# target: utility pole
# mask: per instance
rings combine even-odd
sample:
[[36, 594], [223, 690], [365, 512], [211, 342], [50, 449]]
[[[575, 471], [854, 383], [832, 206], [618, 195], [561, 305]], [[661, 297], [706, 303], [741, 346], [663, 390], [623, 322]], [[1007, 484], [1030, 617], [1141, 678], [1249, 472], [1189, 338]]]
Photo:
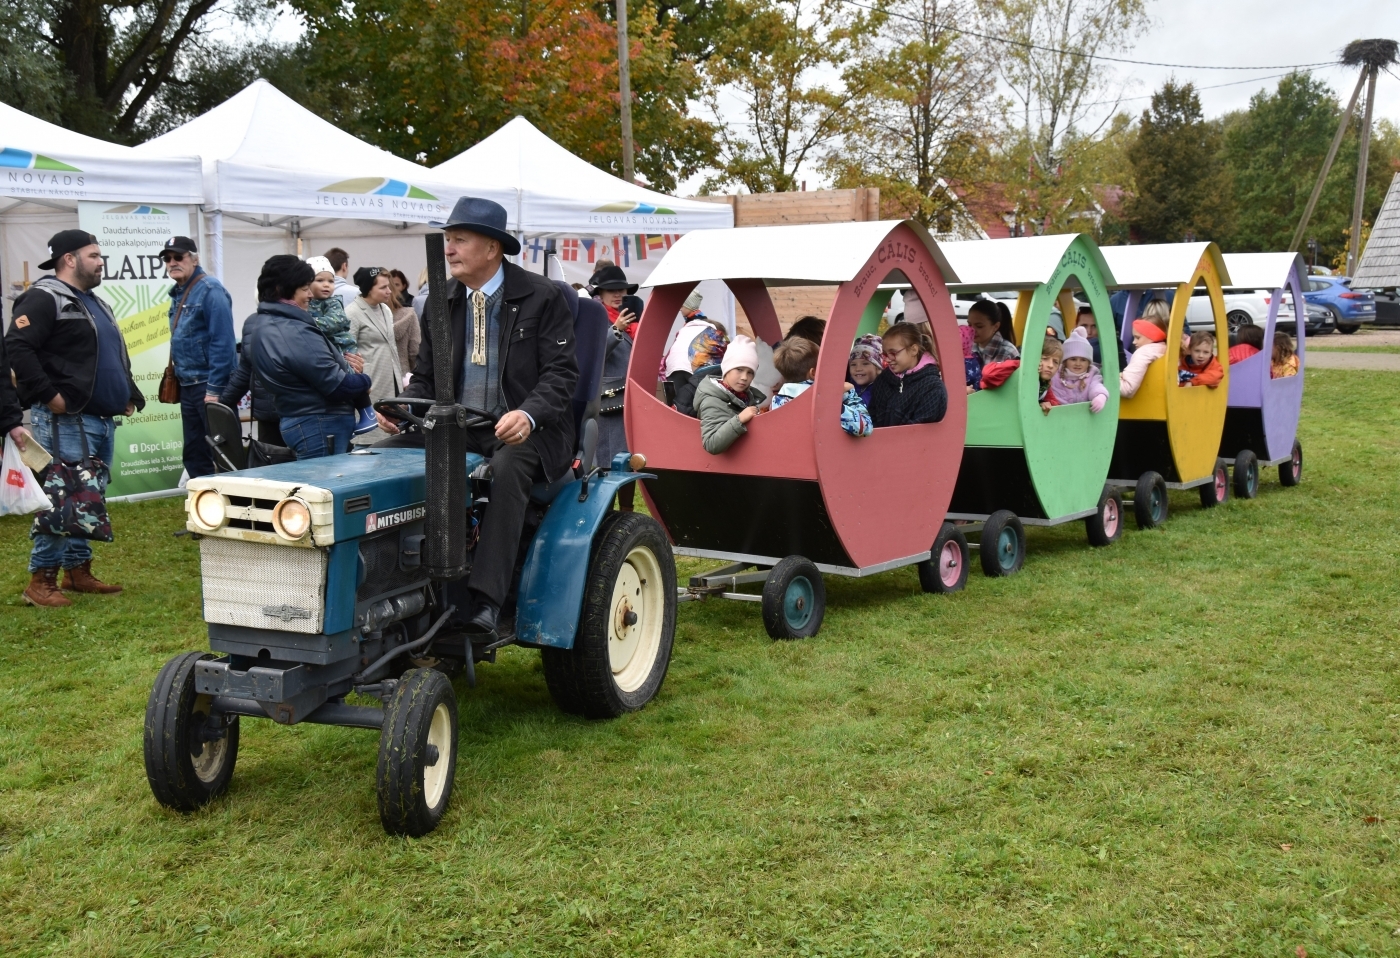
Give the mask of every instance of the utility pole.
[[1373, 111], [1378, 69], [1373, 63], [1366, 72], [1369, 76], [1364, 114], [1360, 135], [1358, 166], [1355, 189], [1352, 223], [1345, 275], [1353, 277], [1359, 257], [1369, 149]]
[[628, 31], [627, 18], [627, 0], [616, 0], [616, 19], [617, 23], [621, 119], [622, 156], [623, 178], [629, 182], [635, 182], [634, 171], [633, 141], [631, 117], [631, 104]]

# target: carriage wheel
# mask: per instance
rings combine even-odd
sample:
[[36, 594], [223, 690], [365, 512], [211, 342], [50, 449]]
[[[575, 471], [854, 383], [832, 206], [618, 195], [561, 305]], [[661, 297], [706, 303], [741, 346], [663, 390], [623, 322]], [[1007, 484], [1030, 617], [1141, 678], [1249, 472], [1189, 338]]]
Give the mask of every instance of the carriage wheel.
[[1211, 481], [1199, 487], [1202, 507], [1211, 508], [1228, 500], [1230, 486], [1228, 473], [1224, 465], [1217, 465]]
[[1107, 546], [1115, 542], [1121, 537], [1123, 525], [1123, 506], [1122, 495], [1116, 488], [1105, 486], [1100, 498], [1095, 514], [1085, 518], [1086, 532], [1089, 543], [1096, 547]]
[[1161, 525], [1167, 520], [1169, 511], [1167, 489], [1164, 478], [1157, 472], [1150, 471], [1143, 474], [1136, 484], [1133, 503], [1136, 521], [1139, 529], [1149, 529]]
[[1234, 497], [1241, 499], [1252, 499], [1257, 496], [1259, 487], [1259, 470], [1258, 459], [1255, 453], [1247, 449], [1242, 451], [1236, 456], [1233, 472]]
[[780, 561], [770, 572], [764, 584], [762, 599], [763, 618], [766, 630], [774, 640], [796, 639], [814, 636], [820, 629], [824, 615], [825, 599], [824, 585], [821, 574], [813, 562], [801, 556], [789, 556]]
[[984, 574], [990, 577], [1000, 577], [1012, 575], [1020, 570], [1024, 562], [1026, 551], [1026, 539], [1023, 525], [1015, 514], [1007, 510], [997, 510], [985, 521], [979, 542], [979, 554]]
[[954, 523], [945, 521], [931, 550], [930, 558], [917, 566], [921, 587], [925, 593], [949, 593], [962, 590], [967, 582], [969, 549], [966, 537]]
[[1292, 487], [1301, 483], [1303, 462], [1303, 451], [1300, 443], [1295, 440], [1292, 448], [1290, 460], [1280, 464], [1279, 469], [1279, 479], [1281, 484], [1286, 487]]

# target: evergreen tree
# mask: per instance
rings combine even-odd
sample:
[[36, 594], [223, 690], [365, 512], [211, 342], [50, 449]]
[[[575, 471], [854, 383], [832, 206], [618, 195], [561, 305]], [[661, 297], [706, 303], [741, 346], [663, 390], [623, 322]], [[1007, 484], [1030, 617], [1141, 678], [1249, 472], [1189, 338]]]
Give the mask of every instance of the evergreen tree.
[[1141, 116], [1137, 137], [1128, 148], [1128, 158], [1132, 166], [1135, 192], [1125, 203], [1125, 215], [1135, 239], [1141, 242], [1178, 242], [1187, 239], [1224, 241], [1228, 234], [1233, 212], [1233, 199], [1229, 173], [1220, 159], [1221, 137], [1219, 124], [1205, 121], [1193, 83], [1179, 85], [1169, 80], [1153, 95], [1150, 107]]

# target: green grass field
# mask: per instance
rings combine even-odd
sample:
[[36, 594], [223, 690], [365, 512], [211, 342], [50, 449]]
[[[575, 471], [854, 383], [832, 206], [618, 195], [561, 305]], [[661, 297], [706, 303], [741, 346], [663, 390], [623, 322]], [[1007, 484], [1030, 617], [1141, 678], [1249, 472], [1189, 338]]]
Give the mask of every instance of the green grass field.
[[771, 643], [752, 604], [682, 605], [671, 674], [654, 704], [617, 722], [565, 718], [547, 698], [537, 653], [511, 649], [460, 692], [462, 749], [452, 810], [437, 833], [413, 842], [384, 836], [372, 789], [377, 742], [374, 732], [245, 721], [232, 792], [201, 813], [183, 817], [156, 806], [143, 775], [140, 731], [148, 688], [166, 657], [203, 646], [195, 546], [182, 537], [180, 500], [113, 507], [117, 543], [98, 547], [97, 572], [128, 587], [119, 598], [79, 597], [72, 610], [38, 612], [21, 604], [28, 524], [0, 519], [0, 760], [0, 955], [753, 955], [1393, 955], [1400, 952], [1400, 661], [1396, 644], [1400, 581], [1400, 374], [1309, 371], [1303, 486], [1285, 490], [1267, 469], [1260, 498], [1203, 511], [1194, 492], [1173, 495], [1170, 523], [1101, 551], [1087, 548], [1080, 525], [1033, 531], [1025, 571], [1005, 581], [974, 576], [963, 594], [923, 596], [911, 569], [860, 580], [829, 579], [826, 627], [816, 640]]

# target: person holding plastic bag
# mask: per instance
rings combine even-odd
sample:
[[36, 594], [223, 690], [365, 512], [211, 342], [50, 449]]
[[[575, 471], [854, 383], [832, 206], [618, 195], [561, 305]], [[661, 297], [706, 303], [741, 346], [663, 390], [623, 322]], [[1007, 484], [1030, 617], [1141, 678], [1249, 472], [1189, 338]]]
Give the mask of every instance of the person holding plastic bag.
[[12, 380], [3, 338], [0, 336], [0, 433], [5, 434], [2, 473], [0, 484], [0, 514], [24, 514], [51, 507], [51, 503], [32, 472], [19, 456], [28, 446], [29, 434], [22, 425], [22, 412]]

